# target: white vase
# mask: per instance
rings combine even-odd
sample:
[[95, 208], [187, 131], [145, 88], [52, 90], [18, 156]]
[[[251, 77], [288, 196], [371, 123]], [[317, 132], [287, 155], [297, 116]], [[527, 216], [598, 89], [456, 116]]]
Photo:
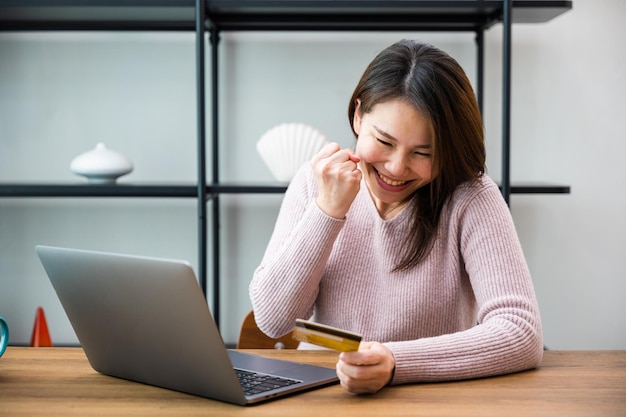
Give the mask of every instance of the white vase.
[[78, 175], [86, 177], [89, 182], [99, 184], [115, 183], [118, 177], [130, 173], [133, 169], [133, 164], [127, 157], [115, 151], [108, 149], [104, 143], [98, 143], [94, 149], [79, 155], [72, 160], [70, 166], [71, 171]]

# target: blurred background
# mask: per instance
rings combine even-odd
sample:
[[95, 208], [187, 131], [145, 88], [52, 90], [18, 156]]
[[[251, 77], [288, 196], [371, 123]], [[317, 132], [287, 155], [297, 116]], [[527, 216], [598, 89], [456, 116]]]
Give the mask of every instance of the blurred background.
[[[542, 312], [546, 347], [553, 349], [626, 349], [626, 173], [623, 160], [626, 153], [626, 50], [621, 45], [626, 37], [626, 4], [621, 0], [575, 0], [573, 9], [545, 24], [513, 25], [512, 82], [512, 182], [545, 182], [571, 185], [571, 194], [511, 195], [511, 209], [533, 277]], [[132, 159], [135, 169], [119, 183], [196, 183], [196, 146], [195, 33], [137, 32], [0, 32], [0, 182], [86, 182], [69, 170], [70, 160], [101, 142]], [[417, 38], [433, 43], [450, 53], [463, 65], [472, 81], [476, 76], [474, 33], [463, 33], [223, 32], [220, 47], [220, 153], [222, 182], [276, 184], [256, 151], [256, 142], [269, 128], [284, 122], [308, 123], [347, 148], [355, 145], [346, 116], [349, 96], [366, 65], [381, 49], [402, 38]], [[36, 308], [43, 306], [54, 344], [77, 344], [76, 337], [34, 252], [36, 243], [184, 259], [197, 266], [196, 200], [192, 199], [138, 198], [1, 198], [0, 203], [0, 311], [11, 327], [11, 344], [29, 344]], [[271, 234], [282, 195], [222, 195], [221, 323], [224, 341], [235, 344], [241, 319], [251, 307], [246, 289]], [[498, 24], [486, 32], [485, 101], [484, 109], [488, 154], [488, 175], [500, 180], [502, 29]]]

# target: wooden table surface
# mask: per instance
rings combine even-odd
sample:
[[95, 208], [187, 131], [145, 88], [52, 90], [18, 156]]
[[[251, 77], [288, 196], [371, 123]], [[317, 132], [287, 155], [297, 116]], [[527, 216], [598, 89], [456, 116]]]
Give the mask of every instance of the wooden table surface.
[[[419, 384], [389, 387], [374, 395], [359, 396], [351, 395], [336, 385], [249, 407], [242, 407], [110, 377], [99, 374], [90, 367], [81, 348], [45, 348], [9, 347], [0, 361], [0, 417], [25, 416], [89, 416], [93, 415], [138, 416], [315, 416], [319, 417], [350, 416], [456, 416], [497, 417], [561, 416], [626, 417], [626, 351], [547, 351], [540, 367], [535, 370], [498, 377], [456, 382]], [[335, 364], [337, 353], [325, 351], [264, 350], [250, 352], [331, 367]]]

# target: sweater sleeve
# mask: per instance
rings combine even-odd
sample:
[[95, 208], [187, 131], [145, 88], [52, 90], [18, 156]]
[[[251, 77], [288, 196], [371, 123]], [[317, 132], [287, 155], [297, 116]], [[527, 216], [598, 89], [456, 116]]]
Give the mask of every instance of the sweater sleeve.
[[344, 221], [329, 217], [319, 209], [315, 201], [317, 190], [310, 166], [306, 165], [296, 174], [286, 191], [272, 235], [260, 264], [255, 271], [249, 287], [249, 292], [257, 323], [262, 331], [272, 337], [279, 337], [292, 330], [296, 318], [309, 318], [313, 312], [313, 307], [318, 294], [319, 284], [336, 238], [342, 228]]
[[540, 315], [530, 275], [510, 213], [495, 184], [489, 180], [484, 180], [491, 184], [473, 193], [460, 193], [455, 202], [452, 214], [448, 219], [458, 237], [460, 256], [475, 296], [478, 309], [477, 325], [469, 329], [449, 334], [409, 341], [387, 343], [397, 362], [392, 384], [474, 378], [498, 375], [529, 369], [538, 365], [543, 355], [543, 345]]

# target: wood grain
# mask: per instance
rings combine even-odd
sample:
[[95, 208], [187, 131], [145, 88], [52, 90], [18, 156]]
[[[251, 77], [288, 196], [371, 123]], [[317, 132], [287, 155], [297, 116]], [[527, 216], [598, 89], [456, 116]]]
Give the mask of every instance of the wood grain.
[[[51, 416], [89, 416], [94, 415], [141, 416], [309, 416], [448, 416], [513, 417], [517, 416], [626, 417], [626, 351], [547, 351], [540, 367], [535, 370], [498, 377], [455, 382], [388, 387], [375, 395], [357, 396], [349, 394], [336, 385], [249, 407], [242, 407], [101, 375], [92, 370], [81, 348], [31, 348], [9, 347], [0, 361], [0, 417], [47, 415]], [[245, 350], [257, 354], [333, 367], [338, 354], [328, 351], [266, 350]]]

